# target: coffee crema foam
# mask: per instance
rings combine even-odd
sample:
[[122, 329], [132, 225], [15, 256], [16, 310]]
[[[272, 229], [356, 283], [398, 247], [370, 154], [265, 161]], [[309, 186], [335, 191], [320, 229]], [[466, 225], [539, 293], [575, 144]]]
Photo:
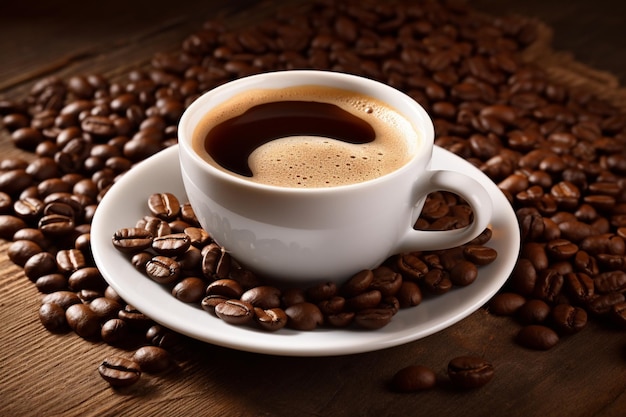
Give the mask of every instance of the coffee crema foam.
[[238, 116], [255, 106], [266, 103], [285, 101], [314, 101], [333, 104], [366, 122], [375, 131], [375, 139], [367, 143], [350, 143], [337, 139], [312, 135], [295, 135], [274, 139], [256, 148], [249, 156], [248, 163], [253, 177], [238, 175], [221, 166], [206, 152], [198, 152], [211, 164], [229, 173], [257, 183], [290, 188], [317, 188], [338, 186], [358, 183], [374, 179], [393, 172], [406, 164], [419, 146], [419, 135], [409, 121], [396, 110], [378, 100], [362, 94], [337, 88], [320, 86], [299, 86], [289, 88], [252, 90], [238, 95], [213, 109], [205, 115], [196, 131], [205, 133], [194, 135], [194, 149], [203, 149], [206, 133], [215, 125]]

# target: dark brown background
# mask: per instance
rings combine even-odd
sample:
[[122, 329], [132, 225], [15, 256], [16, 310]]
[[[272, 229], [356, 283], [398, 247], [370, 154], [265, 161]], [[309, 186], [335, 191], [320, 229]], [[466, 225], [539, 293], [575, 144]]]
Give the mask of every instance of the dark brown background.
[[[95, 368], [107, 354], [120, 352], [103, 344], [84, 341], [73, 334], [53, 335], [44, 330], [36, 317], [40, 298], [35, 288], [6, 257], [6, 243], [0, 250], [0, 415], [22, 416], [49, 415], [211, 415], [320, 416], [395, 415], [622, 416], [626, 407], [626, 339], [623, 333], [593, 325], [547, 352], [528, 351], [511, 342], [517, 328], [507, 320], [491, 316], [482, 309], [451, 328], [420, 341], [378, 352], [332, 358], [286, 358], [245, 353], [193, 342], [187, 346], [178, 369], [159, 376], [144, 376], [142, 383], [128, 390], [114, 391], [100, 379]], [[52, 73], [121, 72], [161, 51], [177, 47], [183, 37], [223, 10], [234, 10], [237, 21], [259, 19], [259, 2], [242, 0], [218, 1], [179, 0], [170, 2], [109, 0], [91, 5], [68, 0], [55, 2], [17, 1], [0, 3], [0, 95], [19, 97], [36, 78]], [[515, 13], [539, 18], [554, 29], [554, 49], [572, 54], [580, 61], [599, 70], [611, 73], [626, 82], [626, 37], [622, 19], [626, 14], [626, 3], [609, 0], [560, 1], [528, 0], [519, 1], [475, 0], [469, 3], [491, 14]], [[419, 394], [402, 395], [389, 392], [385, 384], [397, 369], [418, 362], [444, 375], [446, 362], [453, 356], [470, 353], [491, 359], [496, 368], [496, 377], [488, 386], [468, 393], [442, 388]], [[4, 137], [0, 138], [0, 151], [7, 154], [16, 152]]]

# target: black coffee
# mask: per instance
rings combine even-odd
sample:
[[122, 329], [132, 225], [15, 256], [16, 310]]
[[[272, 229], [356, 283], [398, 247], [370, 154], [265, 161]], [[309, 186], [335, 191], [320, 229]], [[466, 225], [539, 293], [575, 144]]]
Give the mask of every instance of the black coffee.
[[302, 86], [275, 90], [255, 90], [243, 93], [217, 106], [205, 115], [195, 134], [194, 147], [199, 154], [216, 167], [260, 183], [288, 187], [327, 187], [362, 182], [384, 175], [397, 169], [406, 163], [414, 150], [418, 137], [410, 122], [392, 108], [368, 96], [335, 88], [315, 86]]
[[254, 150], [264, 144], [277, 139], [296, 136], [301, 137], [312, 136], [339, 140], [347, 143], [358, 144], [373, 142], [376, 134], [371, 125], [364, 120], [344, 110], [335, 104], [310, 101], [281, 101], [260, 104], [250, 108], [240, 115], [218, 124], [207, 133], [205, 140], [205, 149], [219, 165], [231, 171], [251, 178], [253, 174], [248, 164], [248, 159]]

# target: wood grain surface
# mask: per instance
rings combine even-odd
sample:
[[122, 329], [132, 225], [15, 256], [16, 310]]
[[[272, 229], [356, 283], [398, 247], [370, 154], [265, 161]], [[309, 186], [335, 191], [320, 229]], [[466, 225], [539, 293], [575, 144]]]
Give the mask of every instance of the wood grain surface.
[[[592, 322], [583, 332], [563, 339], [547, 353], [525, 349], [512, 342], [519, 327], [509, 319], [494, 316], [482, 309], [447, 329], [419, 341], [372, 353], [322, 358], [282, 357], [241, 352], [186, 339], [176, 355], [177, 366], [163, 374], [142, 376], [141, 382], [127, 389], [113, 389], [98, 376], [97, 366], [108, 354], [119, 354], [121, 350], [99, 342], [87, 341], [72, 333], [54, 335], [43, 328], [37, 316], [41, 293], [6, 256], [7, 242], [0, 245], [0, 416], [414, 416], [622, 416], [626, 411], [626, 333]], [[148, 60], [154, 53], [178, 47], [182, 38], [208, 19], [218, 16], [241, 25], [261, 18], [279, 4], [239, 0], [205, 2], [190, 0], [172, 2], [139, 0], [133, 2], [111, 0], [86, 7], [80, 2], [65, 0], [54, 2], [3, 2], [0, 6], [0, 97], [22, 97], [36, 80], [53, 73], [62, 76], [84, 73], [122, 74]], [[497, 14], [520, 13], [543, 19], [554, 29], [557, 45], [590, 65], [624, 80], [626, 68], [623, 29], [623, 4], [601, 0], [564, 2], [476, 0], [470, 3], [483, 11]], [[452, 357], [466, 354], [486, 357], [495, 365], [495, 380], [478, 390], [458, 391], [445, 383], [445, 368]], [[410, 364], [422, 364], [435, 370], [443, 382], [435, 389], [417, 394], [401, 394], [390, 391], [388, 384], [395, 371]], [[12, 147], [6, 134], [1, 133], [0, 148], [3, 157], [14, 155], [28, 156]]]

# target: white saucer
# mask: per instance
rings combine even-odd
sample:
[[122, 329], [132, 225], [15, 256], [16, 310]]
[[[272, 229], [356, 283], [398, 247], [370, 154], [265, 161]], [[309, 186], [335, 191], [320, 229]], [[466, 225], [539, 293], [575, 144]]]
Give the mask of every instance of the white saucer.
[[198, 340], [239, 350], [287, 356], [325, 356], [349, 354], [378, 350], [399, 345], [425, 337], [450, 326], [474, 312], [490, 299], [503, 285], [515, 265], [520, 245], [519, 229], [513, 209], [496, 185], [485, 175], [468, 162], [441, 148], [435, 147], [432, 168], [439, 169], [452, 166], [474, 177], [485, 186], [495, 202], [493, 219], [491, 225], [493, 235], [488, 245], [498, 251], [498, 257], [493, 263], [480, 269], [478, 279], [468, 287], [457, 288], [443, 295], [424, 300], [419, 306], [400, 311], [387, 326], [378, 330], [338, 329], [322, 328], [311, 331], [296, 331], [285, 329], [272, 333], [253, 328], [230, 325], [202, 310], [199, 306], [186, 304], [174, 298], [166, 288], [156, 283], [134, 269], [129, 260], [112, 246], [111, 239], [117, 229], [132, 226], [147, 213], [147, 199], [150, 194], [160, 192], [172, 192], [182, 201], [187, 201], [181, 178], [178, 159], [178, 146], [173, 146], [142, 162], [133, 168], [110, 189], [97, 208], [91, 230], [91, 244], [96, 263], [108, 283], [129, 303], [162, 325]]

